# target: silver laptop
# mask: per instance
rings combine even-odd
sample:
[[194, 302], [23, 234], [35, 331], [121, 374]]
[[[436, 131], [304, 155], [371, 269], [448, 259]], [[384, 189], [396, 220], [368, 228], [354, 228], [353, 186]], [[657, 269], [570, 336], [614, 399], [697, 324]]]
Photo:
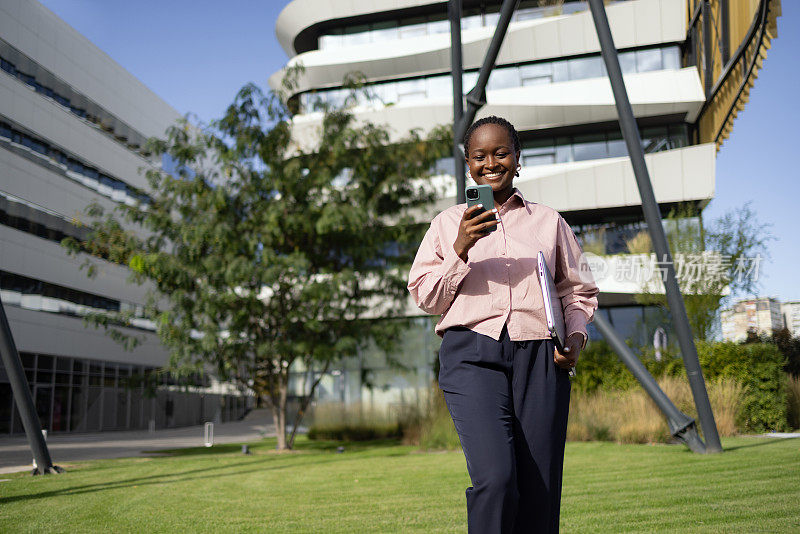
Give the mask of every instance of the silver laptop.
[[[555, 287], [554, 280], [546, 264], [543, 253], [540, 251], [537, 256], [539, 278], [545, 310], [547, 326], [548, 331], [556, 346], [560, 353], [562, 351], [566, 340], [566, 329], [562, 304]], [[574, 377], [574, 368], [570, 370], [570, 375]]]

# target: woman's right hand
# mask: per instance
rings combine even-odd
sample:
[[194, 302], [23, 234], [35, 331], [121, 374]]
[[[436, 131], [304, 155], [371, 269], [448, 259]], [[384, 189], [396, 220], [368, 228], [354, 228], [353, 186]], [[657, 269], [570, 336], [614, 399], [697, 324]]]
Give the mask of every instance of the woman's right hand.
[[478, 240], [488, 235], [488, 229], [499, 224], [500, 219], [496, 208], [484, 212], [477, 216], [473, 216], [482, 208], [482, 205], [476, 205], [466, 209], [460, 223], [457, 237], [454, 243], [453, 247], [458, 256], [466, 263], [468, 260], [468, 253]]

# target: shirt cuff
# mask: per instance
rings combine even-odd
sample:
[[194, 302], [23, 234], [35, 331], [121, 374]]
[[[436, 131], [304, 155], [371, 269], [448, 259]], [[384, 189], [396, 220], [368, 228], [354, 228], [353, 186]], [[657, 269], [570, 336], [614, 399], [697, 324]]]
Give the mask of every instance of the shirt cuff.
[[446, 290], [452, 294], [456, 293], [461, 283], [470, 271], [471, 267], [466, 263], [452, 250], [444, 258], [442, 266], [444, 270], [443, 275], [443, 280], [446, 286]]
[[588, 336], [586, 332], [575, 330], [577, 331], [570, 332], [570, 333], [567, 337], [571, 336], [571, 335], [576, 333], [581, 335], [582, 339], [581, 350], [583, 350], [584, 349], [586, 345], [588, 340]]
[[566, 325], [567, 337], [575, 333], [581, 334], [583, 341], [581, 347], [581, 351], [586, 345], [588, 340], [587, 327], [588, 319], [586, 315], [582, 310], [573, 309], [566, 315], [565, 320]]

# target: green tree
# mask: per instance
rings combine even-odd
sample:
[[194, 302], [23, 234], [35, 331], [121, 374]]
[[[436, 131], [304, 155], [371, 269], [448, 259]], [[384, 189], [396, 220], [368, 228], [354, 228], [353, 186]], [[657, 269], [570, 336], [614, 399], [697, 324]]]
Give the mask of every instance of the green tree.
[[[159, 338], [171, 351], [171, 369], [190, 371], [211, 367], [221, 379], [233, 381], [268, 402], [276, 423], [279, 449], [291, 448], [298, 425], [320, 379], [334, 361], [354, 353], [356, 347], [372, 339], [386, 346], [398, 335], [399, 322], [375, 320], [395, 316], [407, 300], [405, 268], [413, 258], [422, 230], [414, 218], [437, 195], [429, 178], [436, 159], [448, 154], [451, 141], [447, 128], [439, 128], [425, 136], [416, 131], [395, 139], [383, 125], [356, 121], [349, 108], [324, 109], [314, 149], [301, 149], [310, 142], [294, 138], [291, 112], [280, 92], [263, 92], [251, 84], [241, 90], [222, 118], [207, 127], [194, 127], [184, 120], [169, 129], [165, 140], [150, 140], [149, 147], [154, 154], [168, 154], [178, 165], [174, 176], [156, 168], [146, 171], [152, 200], [137, 206], [120, 205], [110, 213], [95, 204], [89, 207], [92, 231], [87, 241], [66, 240], [65, 245], [74, 253], [86, 253], [129, 266], [133, 282], [150, 285], [145, 314], [154, 320]], [[290, 384], [290, 369], [315, 370], [290, 432], [287, 436], [287, 400]], [[92, 316], [89, 321], [104, 325], [119, 341], [132, 342], [116, 326], [130, 324], [131, 312]]]
[[[768, 255], [768, 243], [774, 239], [769, 230], [770, 224], [761, 223], [749, 204], [733, 209], [705, 226], [694, 208], [683, 206], [670, 212], [665, 222], [665, 226], [688, 317], [696, 339], [708, 340], [714, 335], [720, 310], [732, 295], [753, 293], [758, 290], [758, 272]], [[647, 305], [657, 305], [667, 310], [665, 294], [644, 290], [636, 298], [637, 302]]]

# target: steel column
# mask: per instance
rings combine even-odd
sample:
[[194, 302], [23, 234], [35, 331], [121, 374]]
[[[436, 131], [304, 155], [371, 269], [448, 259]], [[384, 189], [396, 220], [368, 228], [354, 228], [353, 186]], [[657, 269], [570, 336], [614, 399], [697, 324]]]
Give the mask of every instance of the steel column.
[[666, 275], [664, 282], [668, 304], [674, 324], [687, 374], [705, 439], [707, 452], [720, 452], [722, 448], [706, 388], [684, 303], [677, 280], [673, 263], [661, 218], [660, 210], [655, 198], [645, 161], [638, 128], [629, 100], [605, 10], [603, 0], [589, 0], [590, 7], [615, 100], [621, 129], [626, 143], [640, 194], [644, 215], [656, 254], [660, 259]]
[[712, 29], [712, 14], [709, 0], [704, 0], [702, 9], [703, 31], [703, 58], [704, 87], [706, 99], [710, 96], [713, 84], [713, 40], [711, 35]]
[[451, 40], [451, 70], [453, 93], [453, 122], [454, 128], [453, 151], [454, 165], [457, 190], [457, 204], [466, 203], [465, 192], [465, 160], [463, 152], [460, 146], [461, 139], [455, 135], [455, 131], [463, 116], [463, 75], [461, 29], [461, 13], [462, 9], [461, 0], [448, 0], [448, 16], [450, 24]]
[[519, 0], [503, 0], [500, 13], [500, 17], [479, 73], [476, 85], [466, 96], [467, 108], [459, 123], [454, 125], [455, 139], [460, 142], [468, 128], [472, 123], [478, 110], [486, 103], [485, 88], [507, 31], [513, 12]]
[[653, 377], [624, 341], [606, 320], [600, 312], [594, 314], [594, 323], [598, 330], [662, 412], [667, 419], [670, 432], [674, 437], [682, 441], [694, 452], [705, 453], [707, 449], [698, 435], [694, 419], [685, 414], [678, 409], [661, 389]]
[[46, 474], [53, 471], [60, 472], [60, 468], [53, 465], [42, 431], [40, 422], [36, 413], [34, 403], [22, 365], [1, 300], [0, 301], [0, 356], [9, 378], [13, 393], [16, 407], [19, 412], [27, 438], [37, 465], [34, 473]]

